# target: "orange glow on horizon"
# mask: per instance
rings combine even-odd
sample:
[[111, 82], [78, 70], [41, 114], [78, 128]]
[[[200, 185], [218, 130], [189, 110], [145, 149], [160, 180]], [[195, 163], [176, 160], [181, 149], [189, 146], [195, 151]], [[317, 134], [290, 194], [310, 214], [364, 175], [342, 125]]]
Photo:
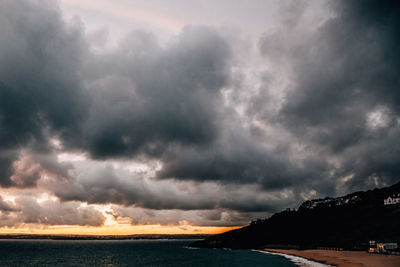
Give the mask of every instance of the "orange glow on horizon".
[[99, 227], [81, 226], [59, 225], [50, 226], [34, 225], [16, 228], [2, 227], [0, 229], [0, 234], [22, 234], [67, 235], [120, 235], [155, 234], [217, 234], [236, 229], [242, 226], [234, 227], [226, 227], [204, 226], [196, 226], [186, 225], [183, 227], [179, 225], [172, 226], [154, 225], [120, 225], [104, 226]]

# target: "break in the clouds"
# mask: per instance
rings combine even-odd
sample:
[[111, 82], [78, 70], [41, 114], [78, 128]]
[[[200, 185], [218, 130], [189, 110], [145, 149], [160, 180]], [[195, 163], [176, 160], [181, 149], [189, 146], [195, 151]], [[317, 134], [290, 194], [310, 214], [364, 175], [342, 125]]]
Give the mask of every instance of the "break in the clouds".
[[[198, 6], [174, 2], [172, 6], [182, 4], [184, 12], [172, 11], [161, 3], [155, 14], [151, 3], [132, 2], [131, 10], [137, 19], [125, 20], [122, 29], [130, 28], [117, 42], [112, 33], [114, 28], [99, 24], [99, 18], [117, 16], [126, 19], [130, 9], [122, 12], [119, 0], [107, 16], [95, 3], [88, 2], [84, 10], [92, 8], [100, 13], [95, 19], [89, 15], [72, 16], [79, 6], [76, 2], [27, 0], [2, 0], [0, 4], [0, 186], [0, 213], [2, 226], [15, 227], [25, 223], [52, 225], [103, 225], [106, 215], [133, 224], [188, 224], [202, 226], [232, 226], [245, 224], [250, 220], [299, 203], [311, 197], [335, 195], [397, 182], [400, 176], [400, 105], [399, 4], [395, 1], [251, 1], [243, 8], [220, 1], [216, 5], [203, 3], [198, 15], [189, 18], [183, 14], [195, 13]], [[42, 199], [33, 193], [28, 197], [20, 197], [26, 190], [48, 194], [50, 198]], [[111, 205], [111, 210], [104, 214], [90, 205]], [[215, 18], [218, 12], [230, 15], [230, 19]], [[214, 16], [205, 15], [214, 8]]]

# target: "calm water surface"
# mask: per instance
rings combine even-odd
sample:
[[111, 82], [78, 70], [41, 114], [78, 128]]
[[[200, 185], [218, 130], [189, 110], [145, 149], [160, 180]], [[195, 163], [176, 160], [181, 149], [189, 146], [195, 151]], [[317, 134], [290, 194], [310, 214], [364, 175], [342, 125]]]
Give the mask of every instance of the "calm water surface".
[[296, 265], [284, 257], [275, 255], [269, 255], [253, 251], [245, 250], [198, 249], [188, 249], [187, 246], [192, 241], [130, 241], [126, 240], [110, 241], [79, 241], [27, 240], [0, 240], [0, 266], [119, 266], [218, 266], [271, 266], [292, 267]]

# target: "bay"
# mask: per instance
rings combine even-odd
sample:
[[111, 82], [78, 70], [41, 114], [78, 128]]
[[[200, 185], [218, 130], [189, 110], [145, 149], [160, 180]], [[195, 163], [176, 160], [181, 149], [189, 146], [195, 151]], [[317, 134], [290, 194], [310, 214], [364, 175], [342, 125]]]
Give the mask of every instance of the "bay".
[[248, 250], [199, 249], [194, 249], [186, 247], [193, 241], [170, 240], [53, 240], [0, 240], [0, 266], [105, 266], [109, 267], [122, 266], [191, 266], [195, 267], [200, 266], [269, 266], [292, 267], [297, 265], [284, 257], [277, 255], [270, 255]]

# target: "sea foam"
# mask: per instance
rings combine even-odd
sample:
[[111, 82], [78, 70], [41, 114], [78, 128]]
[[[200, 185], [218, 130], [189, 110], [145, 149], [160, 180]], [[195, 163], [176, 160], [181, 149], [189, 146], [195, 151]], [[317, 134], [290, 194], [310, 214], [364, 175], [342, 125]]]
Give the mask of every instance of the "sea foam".
[[333, 267], [333, 265], [330, 265], [317, 262], [300, 257], [286, 254], [282, 253], [278, 253], [265, 251], [261, 250], [252, 250], [255, 251], [267, 254], [276, 255], [282, 256], [288, 259], [294, 263], [300, 266], [305, 267]]

